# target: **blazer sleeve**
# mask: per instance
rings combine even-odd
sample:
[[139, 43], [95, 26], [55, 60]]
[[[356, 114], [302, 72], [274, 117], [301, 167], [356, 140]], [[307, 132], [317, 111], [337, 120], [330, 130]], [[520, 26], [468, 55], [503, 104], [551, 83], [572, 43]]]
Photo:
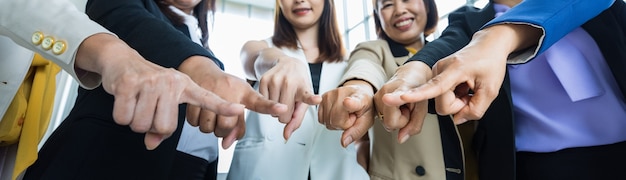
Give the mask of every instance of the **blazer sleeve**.
[[521, 64], [529, 59], [543, 52], [553, 44], [573, 30], [592, 18], [596, 16], [611, 6], [615, 0], [552, 0], [548, 1], [542, 0], [526, 0], [521, 3], [500, 16], [487, 23], [483, 28], [498, 24], [507, 23], [528, 24], [542, 29], [543, 33], [537, 48], [533, 47], [534, 52], [530, 53], [530, 57], [522, 58], [516, 58]]
[[[82, 87], [90, 89], [97, 87], [101, 83], [101, 78], [98, 74], [85, 71], [77, 71], [74, 66], [75, 56], [79, 46], [84, 39], [94, 34], [101, 33], [110, 33], [109, 31], [92, 21], [73, 4], [67, 0], [0, 0], [0, 35], [7, 36], [19, 45], [37, 53], [57, 64], [66, 71], [73, 77], [78, 80]], [[63, 54], [56, 55], [49, 50], [45, 50], [39, 45], [32, 43], [31, 38], [35, 32], [40, 32], [47, 36], [52, 36], [55, 40], [66, 42], [66, 49]]]
[[[351, 53], [348, 62], [348, 66], [346, 71], [340, 81], [340, 85], [351, 79], [358, 79], [366, 81], [370, 83], [375, 89], [375, 91], [381, 88], [383, 84], [387, 81], [387, 76], [383, 67], [384, 66], [383, 62], [385, 58], [385, 51], [390, 51], [386, 46], [386, 41], [380, 40], [373, 40], [375, 41], [370, 41], [359, 43]], [[390, 63], [396, 63], [394, 62], [387, 62]]]
[[181, 63], [189, 57], [197, 55], [207, 57], [211, 59], [223, 69], [222, 63], [218, 61], [211, 52], [195, 43], [181, 31], [177, 30], [161, 12], [153, 0], [89, 0], [86, 5], [86, 12], [89, 17], [106, 28], [115, 33], [130, 46], [139, 52], [146, 59], [164, 67], [173, 68], [178, 68]]
[[472, 7], [466, 6], [457, 10], [450, 14], [448, 18], [449, 24], [442, 33], [440, 37], [431, 42], [425, 44], [423, 48], [414, 55], [407, 60], [407, 62], [416, 61], [421, 61], [425, 63], [432, 68], [433, 65], [439, 60], [459, 50], [463, 47], [468, 44], [474, 31], [469, 26], [464, 14], [468, 12]]

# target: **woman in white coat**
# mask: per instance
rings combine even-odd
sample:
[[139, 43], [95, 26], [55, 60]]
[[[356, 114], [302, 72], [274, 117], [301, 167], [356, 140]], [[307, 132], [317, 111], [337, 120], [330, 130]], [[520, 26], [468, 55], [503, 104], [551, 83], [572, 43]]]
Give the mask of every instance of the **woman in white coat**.
[[242, 49], [241, 56], [248, 79], [259, 92], [270, 99], [289, 105], [289, 111], [283, 114], [265, 115], [252, 112], [248, 115], [246, 125], [247, 131], [243, 139], [238, 141], [227, 179], [368, 179], [366, 171], [357, 163], [355, 146], [342, 147], [340, 142], [342, 131], [336, 130], [327, 130], [325, 126], [317, 122], [317, 105], [321, 100], [319, 94], [336, 87], [346, 67], [345, 52], [337, 24], [333, 0], [277, 0], [274, 31], [273, 37], [267, 39], [247, 42]]

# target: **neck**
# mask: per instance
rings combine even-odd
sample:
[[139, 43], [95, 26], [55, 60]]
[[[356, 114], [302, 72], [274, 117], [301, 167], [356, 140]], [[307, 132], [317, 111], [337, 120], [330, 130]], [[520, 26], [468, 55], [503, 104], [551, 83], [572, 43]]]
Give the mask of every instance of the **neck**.
[[405, 47], [412, 48], [419, 51], [421, 49], [422, 49], [425, 43], [424, 37], [422, 33], [419, 38], [415, 41], [409, 44], [405, 44]]
[[318, 30], [317, 25], [315, 26], [304, 29], [295, 29], [295, 32], [302, 48], [306, 50], [314, 48], [318, 48]]
[[181, 9], [185, 14], [192, 15], [193, 11], [193, 9], [191, 8], [187, 8], [185, 9]]

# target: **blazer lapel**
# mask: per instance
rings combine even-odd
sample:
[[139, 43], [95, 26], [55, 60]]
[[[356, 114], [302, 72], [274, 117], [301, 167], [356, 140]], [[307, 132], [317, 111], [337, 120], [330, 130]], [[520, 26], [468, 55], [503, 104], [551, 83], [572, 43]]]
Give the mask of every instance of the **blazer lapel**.
[[343, 75], [345, 71], [347, 66], [347, 62], [345, 61], [341, 61], [343, 62], [333, 63], [327, 63], [325, 62], [322, 67], [321, 76], [320, 74], [319, 94], [322, 94], [330, 90], [337, 88], [339, 84], [339, 81]]

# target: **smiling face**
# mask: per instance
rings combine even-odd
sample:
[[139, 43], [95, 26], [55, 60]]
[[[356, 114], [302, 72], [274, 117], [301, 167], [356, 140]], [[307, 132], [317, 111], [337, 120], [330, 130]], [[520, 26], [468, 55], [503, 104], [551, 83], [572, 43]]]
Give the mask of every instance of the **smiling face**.
[[388, 37], [397, 42], [406, 45], [415, 43], [416, 41], [420, 41], [423, 35], [427, 20], [427, 11], [423, 0], [377, 0], [376, 8], [382, 29]]
[[191, 13], [196, 5], [197, 5], [202, 1], [200, 0], [166, 0], [167, 3], [172, 5], [179, 9], [188, 14], [192, 14]]
[[324, 10], [324, 0], [280, 0], [279, 3], [280, 9], [286, 19], [292, 24], [294, 28], [299, 29], [305, 29], [313, 27], [317, 25]]

